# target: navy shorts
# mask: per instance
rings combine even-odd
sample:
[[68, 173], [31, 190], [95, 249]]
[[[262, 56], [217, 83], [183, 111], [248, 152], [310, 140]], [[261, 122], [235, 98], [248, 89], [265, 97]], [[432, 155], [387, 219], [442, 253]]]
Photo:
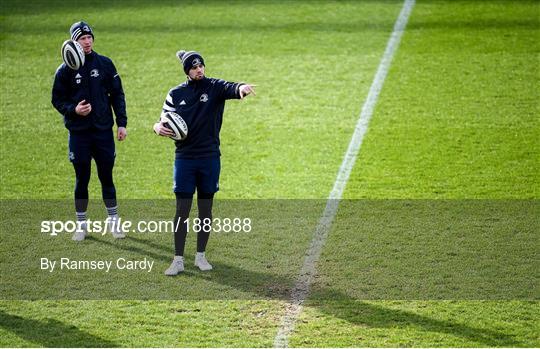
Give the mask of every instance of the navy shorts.
[[176, 159], [174, 164], [173, 185], [173, 191], [193, 194], [197, 188], [198, 193], [216, 193], [219, 189], [220, 161], [220, 157], [209, 157], [211, 158], [195, 159]]
[[70, 131], [68, 136], [69, 154], [69, 160], [73, 163], [77, 163], [90, 162], [93, 157], [96, 162], [114, 162], [115, 158], [115, 145], [113, 132], [111, 128], [110, 130], [99, 130], [77, 131]]

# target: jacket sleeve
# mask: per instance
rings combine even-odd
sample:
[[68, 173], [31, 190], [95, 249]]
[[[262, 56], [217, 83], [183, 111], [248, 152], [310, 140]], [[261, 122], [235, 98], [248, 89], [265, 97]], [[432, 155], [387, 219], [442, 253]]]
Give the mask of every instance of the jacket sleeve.
[[244, 85], [244, 83], [240, 83], [230, 82], [223, 80], [220, 79], [215, 81], [215, 83], [214, 83], [219, 90], [221, 95], [223, 99], [240, 99], [240, 95], [239, 90], [240, 86]]
[[[168, 93], [162, 107], [162, 111], [158, 120], [156, 121], [159, 122], [161, 121], [161, 116], [165, 113], [170, 111], [171, 112], [175, 112], [177, 111], [175, 107], [174, 108], [172, 93], [172, 88]], [[157, 134], [155, 130], [153, 132]]]
[[127, 118], [125, 97], [120, 76], [117, 71], [114, 65], [111, 60], [110, 64], [111, 72], [111, 79], [108, 93], [109, 93], [110, 100], [116, 117], [116, 123], [118, 127], [127, 127]]
[[76, 105], [71, 99], [69, 76], [66, 72], [62, 64], [57, 70], [55, 75], [52, 92], [52, 98], [51, 102], [57, 111], [68, 119], [72, 119], [76, 117], [75, 109]]
[[173, 90], [171, 89], [168, 93], [162, 107], [162, 114], [168, 112], [174, 112], [176, 113], [177, 111], [174, 105], [174, 103], [172, 93]]

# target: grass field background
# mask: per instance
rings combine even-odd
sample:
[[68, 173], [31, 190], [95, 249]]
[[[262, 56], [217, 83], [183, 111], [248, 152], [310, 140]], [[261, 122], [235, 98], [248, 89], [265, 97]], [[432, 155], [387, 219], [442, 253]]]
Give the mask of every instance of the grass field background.
[[[129, 199], [171, 199], [173, 143], [153, 135], [152, 129], [168, 89], [184, 80], [174, 53], [179, 49], [198, 49], [206, 59], [208, 76], [257, 84], [257, 97], [227, 103], [222, 132], [222, 172], [219, 199], [318, 199], [322, 204], [329, 193], [402, 2], [398, 1], [282, 1], [188, 2], [156, 1], [80, 3], [75, 10], [61, 2], [3, 2], [0, 6], [1, 110], [0, 197], [2, 201], [2, 268], [14, 261], [31, 264], [32, 247], [38, 230], [25, 221], [25, 213], [8, 206], [15, 198], [35, 206], [37, 199], [65, 200], [60, 205], [42, 209], [50, 215], [60, 207], [69, 207], [73, 185], [73, 171], [67, 159], [67, 133], [49, 98], [55, 69], [60, 63], [59, 48], [73, 22], [84, 19], [95, 29], [95, 50], [113, 59], [122, 77], [128, 106], [128, 141], [117, 144], [116, 185], [121, 204]], [[494, 263], [500, 255], [531, 257], [517, 260], [521, 277], [531, 273], [528, 296], [509, 291], [500, 298], [478, 297], [429, 298], [387, 297], [367, 299], [357, 292], [363, 277], [384, 253], [377, 241], [392, 241], [391, 229], [379, 237], [360, 223], [351, 226], [339, 217], [355, 216], [354, 206], [339, 212], [318, 266], [319, 275], [289, 344], [296, 346], [325, 346], [540, 347], [538, 230], [539, 152], [540, 76], [540, 4], [536, 1], [417, 1], [389, 73], [345, 193], [346, 199], [411, 199], [492, 202], [509, 199], [509, 208], [521, 199], [527, 209], [524, 221], [507, 216], [500, 226], [518, 226], [529, 244], [522, 244], [505, 229], [493, 239], [465, 233], [463, 242], [481, 242]], [[172, 253], [170, 238], [164, 236], [114, 241], [109, 237], [91, 239], [78, 246], [58, 239], [44, 250], [57, 253], [149, 256], [157, 260], [155, 280], [178, 286], [180, 300], [13, 300], [5, 293], [15, 290], [17, 272], [3, 270], [0, 309], [0, 346], [237, 346], [271, 346], [283, 313], [284, 297], [299, 270], [312, 233], [313, 219], [304, 219], [294, 233], [272, 221], [256, 235], [214, 236], [209, 243], [209, 259], [219, 268], [207, 275], [188, 270], [188, 274], [172, 279], [159, 279]], [[94, 172], [90, 190], [92, 198], [99, 198], [99, 184]], [[224, 299], [200, 299], [203, 292], [224, 292]], [[189, 236], [186, 251], [194, 251], [194, 236]], [[103, 212], [98, 203], [91, 212], [97, 217]], [[389, 271], [408, 266], [389, 263]], [[513, 248], [501, 250], [506, 238]], [[317, 220], [316, 209], [306, 211]], [[388, 249], [399, 259], [400, 251]], [[414, 251], [424, 250], [419, 242]]]

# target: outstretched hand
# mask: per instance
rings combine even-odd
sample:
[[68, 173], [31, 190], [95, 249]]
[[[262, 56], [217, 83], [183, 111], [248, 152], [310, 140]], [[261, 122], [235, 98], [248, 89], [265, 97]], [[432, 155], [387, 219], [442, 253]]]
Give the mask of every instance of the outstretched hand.
[[243, 85], [241, 85], [239, 89], [240, 98], [242, 99], [246, 96], [250, 94], [256, 95], [254, 88], [257, 85], [245, 84]]

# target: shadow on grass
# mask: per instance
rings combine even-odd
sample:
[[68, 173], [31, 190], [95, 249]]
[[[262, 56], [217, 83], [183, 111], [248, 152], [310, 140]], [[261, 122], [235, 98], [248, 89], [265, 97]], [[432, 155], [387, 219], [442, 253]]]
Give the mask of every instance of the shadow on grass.
[[[451, 321], [435, 319], [408, 311], [388, 308], [352, 298], [347, 295], [329, 288], [323, 288], [312, 294], [309, 300], [309, 305], [314, 307], [331, 316], [345, 320], [352, 324], [374, 328], [419, 327], [424, 331], [441, 333], [463, 338], [489, 347], [502, 346], [512, 347], [523, 346], [521, 342], [503, 333], [492, 330], [477, 328]], [[215, 276], [210, 280], [250, 292], [258, 292], [260, 296], [266, 299], [288, 299], [293, 282], [289, 279], [285, 279], [275, 275], [240, 269], [230, 265], [214, 263]], [[252, 280], [265, 280], [267, 287], [258, 289], [254, 288]]]
[[420, 328], [426, 332], [439, 333], [461, 338], [467, 341], [466, 346], [507, 347], [529, 347], [532, 343], [524, 343], [509, 335], [491, 329], [479, 328], [447, 320], [441, 320], [417, 314], [413, 312], [399, 309], [391, 309], [383, 306], [345, 297], [341, 293], [325, 290], [318, 294], [316, 299], [309, 300], [308, 306], [314, 307], [323, 312], [357, 325], [373, 328], [385, 328], [390, 329], [411, 327]]
[[[387, 32], [392, 28], [395, 18], [391, 16], [387, 18], [370, 18], [358, 19], [353, 22], [333, 21], [327, 18], [323, 20], [309, 17], [287, 22], [272, 21], [267, 23], [249, 18], [231, 23], [220, 21], [195, 21], [187, 26], [175, 26], [159, 21], [141, 23], [141, 21], [117, 21], [113, 23], [99, 22], [99, 14], [105, 11], [129, 11], [129, 15], [146, 13], [150, 10], [162, 7], [164, 11], [173, 11], [182, 8], [194, 9], [204, 7], [209, 11], [219, 10], [223, 2], [217, 0], [201, 2], [197, 1], [177, 2], [172, 0], [161, 0], [157, 1], [115, 2], [81, 3], [78, 8], [96, 28], [101, 33], [143, 33], [164, 33], [191, 32], [198, 33], [206, 31], [214, 33], [219, 32], [262, 32], [266, 33], [309, 32], [355, 33], [369, 31]], [[470, 0], [462, 4], [471, 6], [479, 12], [476, 16], [464, 19], [460, 18], [446, 19], [425, 17], [410, 22], [406, 29], [411, 31], [428, 29], [447, 30], [498, 30], [535, 29], [538, 24], [537, 18], [485, 18], [481, 15], [485, 10], [482, 6], [489, 2], [482, 0]], [[72, 10], [65, 6], [65, 1], [23, 2], [15, 0], [4, 0], [2, 10], [5, 17], [27, 14], [32, 15], [36, 13], [53, 15], [64, 14], [71, 16]], [[51, 23], [44, 27], [38, 20], [21, 25], [3, 25], [3, 33], [16, 34], [34, 34], [38, 29], [40, 33], [58, 34], [65, 33], [72, 21]], [[301, 6], [318, 6], [311, 1], [307, 0], [297, 1], [280, 0], [266, 3], [265, 1], [254, 3], [250, 1], [249, 6], [262, 7], [259, 15], [264, 16], [264, 9], [271, 9], [276, 6], [282, 6], [282, 11]], [[403, 5], [403, 0], [363, 0], [363, 6], [371, 6], [370, 3], [379, 5], [384, 2], [399, 9]], [[231, 11], [241, 12], [248, 2], [234, 1], [227, 4]], [[340, 8], [347, 4], [357, 4], [357, 1], [343, 1], [335, 5], [335, 13], [340, 13]], [[424, 6], [439, 6], [440, 0], [422, 1]], [[514, 6], [533, 6], [535, 1], [518, 1]], [[326, 7], [326, 11], [333, 11], [332, 7]]]
[[[485, 346], [494, 347], [498, 346], [517, 347], [527, 345], [512, 337], [494, 330], [478, 328], [446, 320], [440, 320], [403, 310], [393, 309], [352, 298], [347, 295], [329, 288], [317, 288], [309, 300], [309, 306], [313, 306], [327, 314], [347, 321], [356, 325], [375, 328], [418, 327], [427, 332], [436, 332], [462, 338], [469, 341]], [[235, 266], [218, 262], [212, 262], [215, 271], [208, 273], [196, 272], [187, 274], [193, 277], [203, 278], [209, 281], [232, 287], [264, 299], [273, 299], [288, 300], [295, 280], [284, 276], [239, 268]], [[130, 239], [138, 243], [145, 244], [149, 247], [169, 253], [172, 252], [164, 246], [147, 240], [131, 237]], [[149, 252], [145, 249], [129, 247], [130, 252], [139, 250], [154, 258], [169, 261], [171, 257]], [[117, 247], [122, 248], [119, 244]]]
[[[316, 285], [306, 304], [332, 317], [342, 319], [357, 326], [364, 327], [389, 329], [394, 328], [418, 328], [425, 332], [434, 332], [465, 339], [469, 344], [491, 347], [517, 347], [527, 345], [502, 332], [489, 329], [479, 328], [449, 320], [442, 320], [400, 309], [394, 309], [355, 298], [329, 287], [320, 287]], [[198, 272], [191, 266], [185, 272], [177, 277], [179, 284], [189, 279], [203, 279], [220, 287], [225, 286], [243, 292], [247, 299], [280, 300], [286, 301], [290, 299], [290, 293], [296, 280], [295, 271], [288, 271], [289, 275], [275, 270], [265, 270], [266, 265], [254, 264], [255, 270], [213, 260], [214, 270], [210, 272]], [[118, 345], [85, 332], [77, 328], [53, 319], [42, 321], [27, 319], [0, 311], [0, 326], [31, 342], [48, 347], [88, 347], [113, 347]], [[89, 236], [87, 240], [114, 248], [152, 258], [167, 264], [171, 261], [173, 249], [170, 244], [129, 236], [123, 241], [112, 241]], [[203, 290], [199, 296], [187, 298], [183, 300], [225, 300], [230, 299], [225, 295], [220, 299]], [[160, 275], [163, 270], [156, 270]], [[148, 299], [153, 299], [150, 293]]]
[[[279, 34], [296, 33], [317, 33], [326, 34], [341, 33], [349, 34], [369, 31], [376, 32], [387, 32], [391, 30], [394, 19], [390, 19], [377, 21], [371, 20], [362, 22], [358, 21], [353, 23], [333, 22], [296, 22], [280, 24], [259, 24], [255, 23], [221, 24], [209, 23], [205, 25], [199, 24], [189, 27], [182, 27], [182, 32], [192, 33], [208, 32], [212, 33], [231, 32], [255, 32]], [[451, 21], [421, 21], [408, 24], [407, 31], [426, 30], [446, 30], [450, 31], [477, 30], [500, 30], [504, 28], [508, 30], [534, 30], [537, 25], [537, 21], [533, 19], [499, 19], [497, 20], [477, 20], [465, 21], [461, 20]], [[143, 33], [175, 34], [177, 29], [165, 24], [155, 23], [142, 26], [137, 26], [130, 23], [115, 23], [113, 24], [103, 24], [99, 26], [100, 34], [137, 33]], [[45, 29], [41, 28], [40, 33], [46, 32], [52, 35], [64, 33], [70, 23], [59, 23], [48, 25]], [[4, 33], [22, 35], [35, 33], [37, 29], [28, 26], [10, 27], [5, 26]]]
[[[81, 330], [73, 325], [69, 325], [54, 319], [47, 319], [44, 321], [33, 320], [10, 314], [0, 310], [0, 327], [15, 334], [23, 339], [44, 347], [115, 347], [119, 346], [117, 343], [101, 338]], [[13, 346], [8, 343], [3, 343], [0, 339], [0, 346], [4, 347]]]
[[[319, 310], [323, 313], [361, 327], [389, 329], [398, 327], [418, 329], [427, 333], [432, 332], [462, 338], [471, 344], [490, 347], [516, 347], [528, 345], [503, 332], [471, 326], [457, 321], [437, 319], [406, 310], [396, 309], [359, 299], [329, 287], [314, 285], [312, 292], [305, 304]], [[199, 279], [216, 284], [216, 290], [225, 286], [242, 292], [246, 299], [289, 300], [291, 291], [296, 280], [296, 271], [267, 270], [267, 266], [260, 263], [249, 264], [252, 267], [241, 267], [235, 264], [211, 260], [214, 267], [213, 272], [201, 272], [190, 266], [183, 275], [176, 276], [179, 284], [185, 283], [187, 278], [194, 282]], [[87, 346], [96, 347], [112, 347], [118, 344], [97, 337], [56, 320], [50, 319], [45, 322], [24, 318], [0, 311], [0, 326], [27, 340], [49, 347]], [[101, 239], [89, 235], [88, 240], [117, 249], [149, 257], [167, 264], [172, 260], [173, 248], [166, 243], [153, 241], [129, 235], [124, 241], [116, 241]], [[216, 293], [201, 291], [201, 294], [190, 298], [169, 298], [167, 299], [200, 300], [227, 300], [227, 293], [221, 298], [216, 298]], [[156, 273], [161, 274], [163, 270], [156, 270]]]
[[[467, 345], [477, 345], [491, 347], [511, 347], [530, 346], [501, 331], [475, 327], [455, 321], [437, 319], [410, 311], [392, 308], [352, 297], [329, 287], [321, 287], [315, 286], [306, 304], [319, 310], [323, 313], [361, 327], [390, 329], [395, 328], [417, 328], [425, 332], [434, 332], [461, 338], [468, 341]], [[296, 279], [294, 275], [284, 275], [275, 271], [264, 271], [265, 265], [254, 265], [258, 270], [212, 260], [215, 269], [211, 272], [200, 272], [191, 267], [182, 275], [177, 276], [178, 284], [197, 278], [222, 286], [226, 286], [243, 292], [247, 299], [278, 300], [288, 300]], [[28, 341], [47, 347], [114, 347], [119, 345], [83, 331], [74, 326], [52, 319], [40, 321], [9, 314], [0, 309], [0, 327]], [[123, 241], [102, 240], [89, 236], [88, 240], [118, 249], [135, 253], [167, 263], [171, 261], [173, 247], [166, 244], [129, 236]], [[199, 298], [190, 298], [195, 301], [210, 299], [204, 289]], [[162, 269], [155, 272], [161, 274]], [[228, 300], [225, 296], [220, 300]]]

